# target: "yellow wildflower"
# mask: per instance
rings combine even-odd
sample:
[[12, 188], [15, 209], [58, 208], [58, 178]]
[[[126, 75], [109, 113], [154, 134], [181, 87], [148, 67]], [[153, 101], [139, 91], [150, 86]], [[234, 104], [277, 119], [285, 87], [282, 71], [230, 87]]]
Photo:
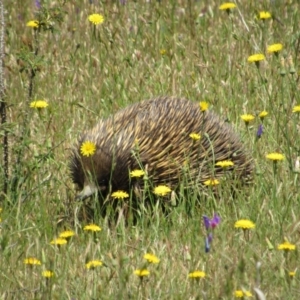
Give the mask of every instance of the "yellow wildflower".
[[75, 235], [75, 233], [73, 231], [69, 230], [65, 231], [64, 231], [60, 233], [59, 238], [67, 239]]
[[283, 49], [283, 45], [279, 43], [275, 44], [274, 44], [267, 47], [267, 52], [270, 53], [274, 53], [274, 52], [276, 53], [282, 50]]
[[154, 255], [149, 253], [147, 253], [144, 255], [144, 259], [146, 259], [149, 263], [158, 264], [160, 261], [160, 259]]
[[95, 25], [98, 25], [103, 23], [104, 21], [104, 16], [100, 14], [92, 14], [88, 16], [88, 20]]
[[207, 110], [209, 106], [208, 102], [202, 101], [200, 101], [199, 106], [200, 106], [200, 110], [203, 112]]
[[160, 185], [154, 188], [154, 194], [158, 195], [159, 196], [164, 196], [171, 192], [171, 190], [168, 186]]
[[241, 119], [244, 121], [247, 126], [251, 120], [252, 121], [253, 121], [255, 117], [251, 114], [243, 114], [245, 115], [241, 115]]
[[24, 264], [31, 265], [41, 265], [41, 261], [35, 258], [31, 257], [24, 259]]
[[295, 271], [290, 271], [289, 274], [290, 277], [295, 277], [296, 273], [296, 269]]
[[225, 161], [220, 161], [215, 164], [216, 166], [220, 166], [220, 167], [224, 168], [232, 166], [234, 166], [234, 163], [232, 161], [228, 160], [223, 160]]
[[39, 26], [39, 22], [36, 20], [30, 20], [32, 21], [28, 21], [26, 24], [27, 27], [36, 28], [40, 27]]
[[49, 270], [46, 270], [42, 272], [42, 276], [46, 278], [50, 278], [54, 276], [54, 272], [53, 272]]
[[296, 249], [296, 245], [292, 244], [287, 241], [285, 241], [285, 242], [279, 245], [278, 244], [278, 248], [277, 246], [278, 250], [286, 250], [286, 251], [290, 250], [294, 250]]
[[130, 177], [140, 177], [145, 175], [145, 172], [142, 170], [134, 170], [130, 172]]
[[50, 242], [50, 244], [60, 246], [66, 244], [67, 244], [67, 240], [63, 238], [57, 238], [53, 240]]
[[94, 154], [96, 151], [96, 145], [92, 142], [88, 141], [84, 141], [86, 142], [83, 142], [80, 148], [80, 152], [83, 156], [87, 156], [88, 157], [94, 155]]
[[188, 136], [191, 138], [195, 141], [200, 140], [201, 136], [200, 134], [196, 133], [192, 133]]
[[234, 225], [235, 228], [250, 229], [255, 228], [255, 224], [251, 221], [246, 219], [242, 219], [237, 221], [236, 221]]
[[268, 114], [268, 112], [267, 111], [263, 111], [259, 113], [259, 115], [260, 119], [264, 119]]
[[243, 298], [244, 294], [242, 290], [237, 290], [234, 292], [234, 296], [237, 298]]
[[221, 10], [229, 10], [235, 8], [236, 8], [236, 4], [231, 2], [227, 2], [222, 4], [219, 6], [220, 11]]
[[285, 159], [284, 155], [276, 152], [272, 153], [270, 153], [266, 155], [266, 158], [274, 161], [281, 161]]
[[189, 279], [190, 278], [204, 278], [206, 276], [205, 272], [201, 271], [195, 271], [188, 274]]
[[167, 53], [166, 49], [161, 49], [160, 52], [161, 55], [165, 55]]
[[146, 269], [138, 269], [134, 271], [134, 274], [140, 277], [142, 277], [149, 276], [150, 274], [150, 272]]
[[114, 192], [111, 194], [112, 198], [117, 199], [121, 199], [128, 198], [129, 196], [129, 194], [127, 192], [123, 191], [117, 191], [115, 192]]
[[206, 180], [204, 183], [204, 185], [209, 186], [214, 186], [219, 184], [220, 183], [219, 180], [215, 179], [208, 179], [210, 180]]
[[293, 113], [300, 113], [300, 105], [296, 105], [298, 106], [294, 106], [293, 109]]
[[40, 109], [48, 107], [48, 103], [46, 101], [42, 100], [35, 100], [37, 101], [33, 101], [30, 103], [30, 107], [33, 108], [35, 108]]
[[237, 289], [234, 293], [234, 296], [237, 298], [252, 297], [253, 297], [252, 293], [248, 291], [238, 290]]
[[91, 260], [93, 261], [88, 261], [90, 262], [86, 263], [86, 268], [89, 269], [94, 269], [99, 266], [102, 266], [103, 264], [103, 262], [99, 260]]
[[92, 224], [88, 224], [90, 225], [86, 225], [84, 228], [84, 231], [91, 231], [95, 232], [103, 230], [101, 229], [102, 228], [97, 225], [93, 224]]
[[272, 17], [270, 13], [270, 12], [265, 11], [261, 11], [260, 13], [259, 11], [259, 18], [264, 20], [267, 19], [271, 18]]
[[265, 56], [262, 54], [256, 54], [249, 56], [247, 60], [248, 60], [249, 63], [263, 61], [261, 60], [265, 60]]

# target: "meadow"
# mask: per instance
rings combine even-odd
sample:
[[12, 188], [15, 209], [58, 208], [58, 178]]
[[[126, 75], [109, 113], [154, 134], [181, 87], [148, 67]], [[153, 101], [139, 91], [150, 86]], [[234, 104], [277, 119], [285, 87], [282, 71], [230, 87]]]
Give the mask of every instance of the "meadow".
[[[1, 106], [0, 181], [0, 299], [255, 299], [300, 299], [299, 253], [300, 239], [300, 204], [299, 187], [300, 157], [300, 103], [299, 94], [300, 14], [298, 1], [237, 1], [226, 9], [221, 1], [170, 0], [166, 1], [87, 1], [40, 1], [24, 0], [19, 6], [3, 0], [5, 25], [0, 28], [5, 40], [0, 46], [4, 54], [4, 64], [0, 71]], [[71, 180], [68, 165], [71, 148], [82, 131], [93, 126], [99, 120], [130, 104], [161, 95], [176, 96], [209, 103], [208, 109], [217, 113], [234, 127], [254, 160], [255, 168], [252, 184], [243, 187], [233, 196], [229, 185], [221, 180], [217, 187], [218, 196], [208, 187], [204, 190], [195, 185], [188, 193], [178, 193], [175, 197], [176, 206], [172, 207], [166, 217], [159, 204], [132, 223], [120, 218], [116, 223], [96, 212], [91, 219], [86, 218], [84, 202], [75, 201], [77, 190]], [[90, 199], [91, 204], [97, 207], [97, 199]]]

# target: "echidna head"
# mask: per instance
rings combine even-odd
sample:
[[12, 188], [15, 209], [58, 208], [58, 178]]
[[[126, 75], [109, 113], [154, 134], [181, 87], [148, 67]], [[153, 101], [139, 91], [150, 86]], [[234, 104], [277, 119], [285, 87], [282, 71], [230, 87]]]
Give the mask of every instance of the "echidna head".
[[86, 157], [82, 156], [75, 150], [73, 154], [70, 166], [71, 176], [72, 180], [78, 187], [81, 191], [79, 193], [76, 197], [76, 200], [83, 200], [97, 193], [104, 195], [108, 192], [109, 188], [109, 183], [111, 175], [111, 160], [109, 156], [104, 152], [98, 149], [94, 155], [90, 157]]

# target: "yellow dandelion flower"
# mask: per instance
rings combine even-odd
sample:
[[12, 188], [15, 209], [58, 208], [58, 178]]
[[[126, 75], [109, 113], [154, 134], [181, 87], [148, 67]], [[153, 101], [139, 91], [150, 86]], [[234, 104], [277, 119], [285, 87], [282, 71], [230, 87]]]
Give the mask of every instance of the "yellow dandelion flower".
[[189, 136], [191, 139], [195, 141], [200, 140], [201, 136], [200, 134], [196, 133], [191, 133]]
[[96, 145], [92, 142], [88, 141], [84, 141], [86, 142], [83, 142], [80, 148], [80, 152], [83, 156], [87, 156], [88, 157], [94, 155], [94, 154], [96, 151]]
[[103, 230], [101, 229], [102, 228], [97, 225], [93, 224], [92, 224], [88, 224], [90, 225], [86, 225], [83, 230], [86, 231], [91, 231], [95, 232]]
[[39, 22], [36, 20], [30, 20], [32, 21], [28, 21], [26, 24], [27, 27], [36, 28], [40, 27], [39, 26]]
[[160, 261], [160, 259], [156, 256], [152, 254], [148, 253], [147, 252], [144, 256], [144, 260], [145, 258], [149, 263], [158, 264]]
[[30, 107], [33, 108], [40, 109], [48, 107], [49, 104], [45, 101], [43, 100], [35, 100], [37, 101], [33, 101], [30, 103]]
[[150, 274], [149, 270], [145, 269], [138, 269], [134, 271], [134, 274], [140, 277], [142, 277], [149, 276]]
[[295, 277], [296, 273], [296, 271], [290, 271], [289, 274], [290, 277]]
[[137, 178], [145, 175], [145, 172], [142, 170], [134, 170], [130, 172], [130, 177], [134, 178], [135, 177]]
[[203, 112], [207, 110], [209, 106], [208, 102], [202, 101], [200, 101], [199, 106], [200, 106], [200, 110]]
[[210, 179], [205, 181], [204, 180], [204, 185], [209, 186], [214, 186], [219, 184], [220, 183], [219, 180], [215, 179]]
[[296, 105], [298, 106], [294, 106], [293, 109], [293, 113], [300, 113], [300, 105]]
[[268, 114], [268, 112], [267, 111], [263, 111], [259, 113], [259, 115], [260, 119], [264, 119]]
[[234, 293], [234, 296], [237, 298], [252, 297], [253, 297], [252, 293], [248, 291], [238, 290], [237, 289]]
[[53, 272], [49, 270], [46, 270], [42, 272], [42, 276], [46, 278], [50, 278], [54, 276], [54, 272]]
[[244, 291], [244, 295], [247, 297], [253, 297], [252, 293], [249, 291]]
[[121, 199], [128, 198], [129, 196], [129, 194], [127, 192], [123, 191], [117, 191], [115, 192], [114, 192], [111, 194], [112, 198], [117, 199]]
[[235, 228], [250, 229], [255, 228], [255, 224], [251, 221], [246, 219], [242, 219], [237, 221], [236, 221], [234, 225]]
[[49, 243], [52, 245], [56, 245], [59, 246], [67, 244], [67, 240], [63, 238], [57, 238], [53, 240]]
[[167, 53], [166, 49], [161, 49], [160, 52], [161, 55], [165, 55]]
[[260, 61], [265, 60], [265, 56], [262, 54], [255, 54], [250, 56], [249, 56], [247, 60], [248, 60], [249, 63], [255, 62], [255, 63]]
[[271, 18], [272, 17], [270, 13], [270, 12], [265, 11], [261, 11], [260, 13], [259, 11], [259, 18], [264, 20], [267, 19]]
[[221, 10], [229, 10], [235, 8], [236, 8], [236, 4], [231, 2], [227, 2], [222, 4], [219, 6], [220, 11]]
[[276, 53], [282, 50], [283, 49], [283, 45], [279, 43], [275, 44], [273, 44], [267, 47], [267, 52], [270, 53], [274, 53], [274, 52]]
[[27, 258], [24, 259], [24, 264], [29, 265], [41, 265], [41, 261], [35, 258], [31, 257]]
[[241, 118], [245, 123], [247, 126], [249, 123], [249, 122], [253, 121], [255, 117], [251, 114], [245, 114], [240, 116]]
[[67, 239], [75, 235], [75, 233], [73, 231], [69, 230], [65, 231], [64, 231], [60, 233], [59, 238]]
[[103, 264], [103, 262], [99, 260], [91, 260], [93, 261], [88, 261], [90, 262], [86, 263], [86, 268], [89, 269], [94, 269], [99, 266], [102, 266]]
[[159, 196], [164, 196], [171, 192], [171, 190], [168, 186], [162, 185], [160, 185], [154, 188], [154, 194], [158, 195]]
[[104, 21], [104, 16], [100, 14], [92, 14], [88, 16], [88, 20], [95, 25], [98, 25], [103, 23]]
[[205, 272], [201, 271], [195, 271], [188, 274], [189, 279], [190, 278], [204, 278], [206, 276]]
[[270, 153], [266, 155], [266, 158], [273, 161], [281, 161], [285, 159], [284, 155], [276, 152], [272, 152], [274, 153]]
[[287, 241], [285, 241], [285, 242], [279, 245], [278, 245], [277, 249], [280, 250], [284, 250], [289, 251], [294, 250], [296, 249], [296, 245], [292, 244]]
[[244, 296], [244, 294], [242, 290], [237, 290], [234, 292], [234, 296], [237, 298], [243, 298]]
[[220, 161], [215, 164], [216, 166], [220, 166], [220, 167], [224, 168], [232, 166], [234, 166], [234, 163], [232, 161], [228, 160], [223, 160], [225, 161]]

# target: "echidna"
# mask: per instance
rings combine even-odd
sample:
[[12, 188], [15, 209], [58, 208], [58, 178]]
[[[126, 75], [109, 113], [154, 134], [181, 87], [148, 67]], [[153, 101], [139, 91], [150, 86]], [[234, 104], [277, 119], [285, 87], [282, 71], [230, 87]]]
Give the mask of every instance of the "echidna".
[[[153, 182], [153, 185], [166, 184], [174, 188], [179, 184], [187, 165], [189, 169], [188, 174], [189, 180], [194, 184], [201, 184], [207, 180], [221, 178], [225, 172], [232, 171], [234, 178], [244, 180], [252, 175], [253, 167], [253, 160], [248, 156], [242, 143], [232, 127], [211, 111], [201, 111], [198, 103], [193, 102], [186, 99], [169, 97], [159, 97], [131, 105], [123, 109], [106, 119], [99, 121], [95, 127], [83, 133], [72, 153], [70, 168], [73, 181], [81, 190], [78, 199], [84, 199], [98, 192], [103, 195], [118, 190], [129, 191], [131, 182], [129, 172], [133, 170], [146, 168], [149, 179]], [[87, 141], [94, 143], [97, 147], [94, 155], [88, 157], [81, 155], [80, 146]], [[231, 160], [235, 165], [225, 170], [215, 165], [218, 161]], [[190, 137], [190, 133], [197, 133], [202, 137], [198, 140], [194, 140]]]

